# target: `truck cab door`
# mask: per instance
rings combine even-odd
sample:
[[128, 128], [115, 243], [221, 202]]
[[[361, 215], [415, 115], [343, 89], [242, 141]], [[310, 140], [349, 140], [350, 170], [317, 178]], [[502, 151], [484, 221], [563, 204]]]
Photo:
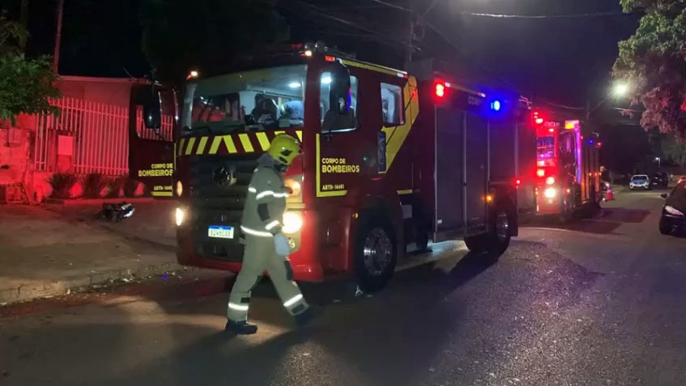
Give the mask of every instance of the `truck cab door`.
[[[129, 115], [129, 178], [142, 183], [147, 191], [155, 198], [173, 198], [173, 186], [172, 179], [175, 167], [174, 132], [176, 125], [176, 104], [174, 90], [155, 87], [155, 91], [151, 85], [140, 85], [132, 88]], [[156, 90], [160, 92], [161, 108], [160, 128], [156, 130], [146, 128], [143, 119], [144, 106], [154, 97]]]
[[[345, 197], [365, 167], [363, 163], [365, 145], [362, 137], [359, 132], [361, 116], [359, 109], [363, 105], [358, 100], [360, 94], [358, 80], [354, 73], [349, 73], [346, 67], [339, 68], [324, 68], [321, 74], [320, 89], [321, 131], [316, 137], [316, 197]], [[347, 83], [347, 85], [336, 84], [336, 82]], [[343, 91], [337, 91], [338, 86]], [[348, 107], [342, 106], [346, 102]]]

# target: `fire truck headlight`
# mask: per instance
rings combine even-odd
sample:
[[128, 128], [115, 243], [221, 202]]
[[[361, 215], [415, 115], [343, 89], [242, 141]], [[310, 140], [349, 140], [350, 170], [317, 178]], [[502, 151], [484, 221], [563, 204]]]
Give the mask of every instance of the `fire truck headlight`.
[[181, 197], [183, 193], [183, 185], [181, 181], [177, 181], [176, 188], [176, 192], [178, 197]]
[[185, 212], [184, 210], [180, 208], [176, 208], [175, 213], [175, 221], [177, 226], [181, 226], [183, 224], [185, 217]]
[[556, 197], [558, 193], [556, 188], [549, 187], [544, 190], [544, 196], [545, 198], [552, 199]]
[[302, 188], [301, 184], [297, 179], [289, 178], [284, 183], [285, 186], [290, 189], [289, 196], [290, 197], [295, 197], [300, 195], [302, 190], [300, 189]]
[[555, 178], [551, 176], [546, 179], [546, 183], [547, 185], [551, 185], [555, 184]]
[[302, 215], [298, 212], [286, 212], [283, 216], [283, 227], [282, 229], [284, 233], [289, 234], [293, 234], [299, 232], [303, 225], [303, 220]]

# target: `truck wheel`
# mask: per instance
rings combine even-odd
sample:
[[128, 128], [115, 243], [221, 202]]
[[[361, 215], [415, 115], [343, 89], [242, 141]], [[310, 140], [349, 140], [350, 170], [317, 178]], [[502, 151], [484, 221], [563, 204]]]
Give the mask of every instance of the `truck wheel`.
[[365, 292], [375, 292], [384, 288], [393, 275], [397, 261], [398, 251], [397, 240], [390, 222], [384, 216], [377, 213], [367, 213], [360, 216], [360, 224], [356, 237], [354, 264], [360, 289]]
[[473, 236], [464, 238], [464, 241], [468, 249], [472, 252], [480, 254], [487, 251], [487, 245], [488, 239], [487, 235], [481, 235]]
[[493, 223], [493, 235], [491, 239], [493, 240], [493, 246], [490, 251], [497, 254], [498, 256], [504, 253], [508, 249], [512, 235], [513, 218], [512, 211], [505, 205], [497, 205], [492, 221]]
[[488, 234], [484, 234], [465, 238], [465, 243], [470, 251], [477, 253], [487, 252], [492, 254], [497, 257], [503, 254], [509, 246], [511, 240], [513, 219], [512, 211], [506, 205], [500, 204], [495, 207], [495, 210], [491, 217], [491, 230]]

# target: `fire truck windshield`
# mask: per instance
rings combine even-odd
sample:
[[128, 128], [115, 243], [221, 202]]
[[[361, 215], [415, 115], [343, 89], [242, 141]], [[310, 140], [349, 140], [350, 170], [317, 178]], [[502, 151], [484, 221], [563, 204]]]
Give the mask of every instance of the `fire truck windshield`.
[[302, 127], [304, 123], [304, 97], [307, 65], [291, 65], [224, 75], [187, 83], [182, 120], [183, 134], [187, 135], [198, 130], [207, 130], [212, 133], [244, 131], [251, 127], [256, 127], [265, 130], [293, 127]]
[[555, 136], [545, 136], [543, 137], [538, 137], [537, 142], [537, 155], [538, 161], [550, 160], [554, 159], [556, 155], [555, 142]]

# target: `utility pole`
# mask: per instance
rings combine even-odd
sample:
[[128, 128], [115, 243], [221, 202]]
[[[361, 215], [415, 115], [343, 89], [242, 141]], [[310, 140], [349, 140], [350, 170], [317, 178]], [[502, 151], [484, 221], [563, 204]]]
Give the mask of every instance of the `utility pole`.
[[[27, 31], [29, 30], [28, 25], [28, 0], [21, 0], [20, 17], [20, 21], [25, 30]], [[20, 42], [20, 49], [23, 53], [24, 52], [26, 47], [27, 39], [22, 39]]]
[[408, 14], [409, 22], [409, 32], [407, 41], [406, 52], [406, 63], [410, 63], [412, 60], [414, 47], [415, 25], [415, 16], [413, 12]]
[[53, 67], [56, 74], [60, 73], [59, 72], [59, 65], [61, 42], [61, 35], [63, 15], [64, 4], [64, 0], [57, 0], [57, 14], [56, 33], [55, 37], [54, 58]]

